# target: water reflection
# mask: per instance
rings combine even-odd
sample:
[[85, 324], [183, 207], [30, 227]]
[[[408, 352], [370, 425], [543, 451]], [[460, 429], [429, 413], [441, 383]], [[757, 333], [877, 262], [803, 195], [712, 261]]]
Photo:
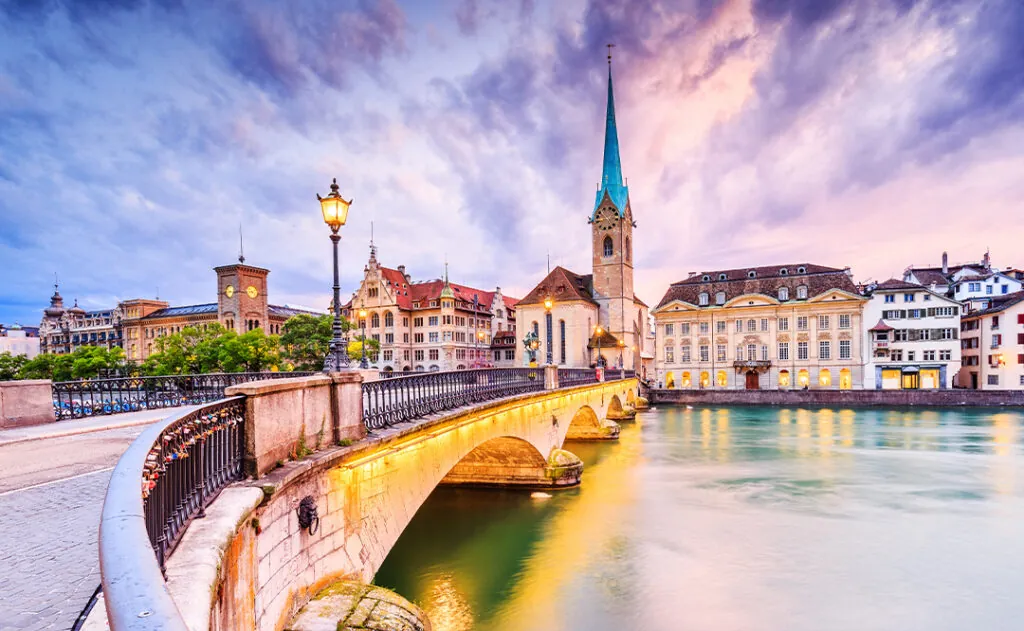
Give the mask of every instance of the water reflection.
[[1015, 566], [1024, 562], [1024, 503], [1020, 481], [1024, 468], [1020, 411], [726, 408], [672, 408], [645, 413], [636, 426], [624, 425], [619, 444], [570, 444], [587, 465], [583, 486], [538, 503], [524, 493], [441, 489], [430, 496], [375, 579], [422, 604], [438, 630], [717, 629], [1002, 629], [1015, 612], [1021, 582]]

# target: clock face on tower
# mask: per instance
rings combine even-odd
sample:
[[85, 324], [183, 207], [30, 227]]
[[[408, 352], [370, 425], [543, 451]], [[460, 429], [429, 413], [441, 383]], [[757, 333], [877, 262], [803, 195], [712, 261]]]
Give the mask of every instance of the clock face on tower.
[[231, 298], [234, 294], [235, 290], [233, 286], [229, 285], [225, 288], [224, 293], [226, 297]]
[[605, 207], [599, 213], [595, 220], [595, 225], [602, 230], [611, 230], [617, 223], [618, 217], [614, 209]]
[[249, 297], [249, 298], [254, 299], [258, 296], [258, 290], [253, 286], [251, 285], [247, 287], [246, 292]]

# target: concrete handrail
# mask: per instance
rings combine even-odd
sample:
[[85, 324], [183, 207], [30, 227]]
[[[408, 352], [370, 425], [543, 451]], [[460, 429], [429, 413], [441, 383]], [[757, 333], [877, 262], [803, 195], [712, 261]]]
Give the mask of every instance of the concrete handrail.
[[151, 425], [134, 440], [119, 460], [111, 476], [101, 514], [99, 538], [99, 557], [104, 597], [110, 628], [116, 631], [189, 631], [165, 583], [159, 563], [151, 545], [145, 517], [141, 486], [147, 456], [167, 428], [193, 411], [189, 410], [171, 416], [161, 422]]

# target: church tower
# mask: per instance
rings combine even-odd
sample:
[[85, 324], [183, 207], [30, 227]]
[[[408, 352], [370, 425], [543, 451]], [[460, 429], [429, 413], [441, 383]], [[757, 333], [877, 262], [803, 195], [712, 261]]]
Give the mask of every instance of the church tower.
[[593, 295], [600, 308], [599, 318], [601, 326], [626, 346], [626, 367], [634, 365], [632, 347], [640, 348], [639, 332], [644, 326], [638, 319], [633, 280], [633, 230], [635, 226], [630, 206], [628, 188], [623, 181], [615, 114], [610, 49], [609, 47], [607, 109], [602, 177], [596, 196], [595, 206], [589, 220], [592, 230]]

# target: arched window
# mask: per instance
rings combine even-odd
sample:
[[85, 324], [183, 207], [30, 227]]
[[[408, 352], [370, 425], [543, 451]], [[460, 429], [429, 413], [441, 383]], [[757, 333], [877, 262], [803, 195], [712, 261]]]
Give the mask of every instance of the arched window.
[[749, 270], [747, 276], [752, 279], [755, 278], [756, 278], [756, 271], [752, 270]]
[[566, 324], [565, 320], [559, 320], [560, 338], [560, 364], [566, 364], [566, 351], [567, 347], [566, 340]]
[[727, 375], [726, 371], [718, 371], [716, 377], [716, 382], [719, 387], [727, 387]]
[[819, 373], [819, 385], [824, 387], [831, 386], [831, 377], [830, 370], [826, 368], [827, 369], [822, 369]]
[[807, 285], [799, 285], [797, 288], [797, 299], [807, 299]]
[[806, 268], [802, 266], [801, 266], [797, 268], [797, 272], [798, 274], [802, 274], [806, 273]]
[[532, 326], [532, 330], [534, 334], [535, 335], [539, 336], [539, 324], [537, 321], [533, 321]]
[[707, 282], [710, 281], [710, 276], [706, 274], [702, 276], [702, 280], [703, 282]]
[[720, 273], [718, 277], [718, 279], [723, 281], [726, 280], [727, 280], [727, 275], [724, 273]]
[[394, 326], [394, 315], [389, 311], [385, 313], [384, 322], [386, 327], [390, 327], [389, 328]]
[[681, 378], [681, 383], [680, 387], [685, 388], [691, 388], [691, 377], [689, 371], [683, 371]]
[[778, 291], [778, 299], [781, 301], [785, 301], [789, 299], [789, 291], [788, 287], [781, 287]]
[[631, 258], [631, 243], [629, 237], [626, 237], [624, 243], [625, 248], [624, 249], [625, 260], [630, 262]]
[[374, 312], [371, 317], [371, 328], [380, 328], [380, 317], [378, 313]]
[[612, 238], [610, 236], [606, 236], [603, 242], [603, 254], [605, 257], [609, 257], [613, 256], [614, 247]]
[[707, 293], [702, 291], [699, 295], [699, 305], [702, 306], [707, 306], [708, 304], [709, 297]]
[[779, 387], [790, 387], [790, 375], [789, 371], [784, 369], [779, 372]]

